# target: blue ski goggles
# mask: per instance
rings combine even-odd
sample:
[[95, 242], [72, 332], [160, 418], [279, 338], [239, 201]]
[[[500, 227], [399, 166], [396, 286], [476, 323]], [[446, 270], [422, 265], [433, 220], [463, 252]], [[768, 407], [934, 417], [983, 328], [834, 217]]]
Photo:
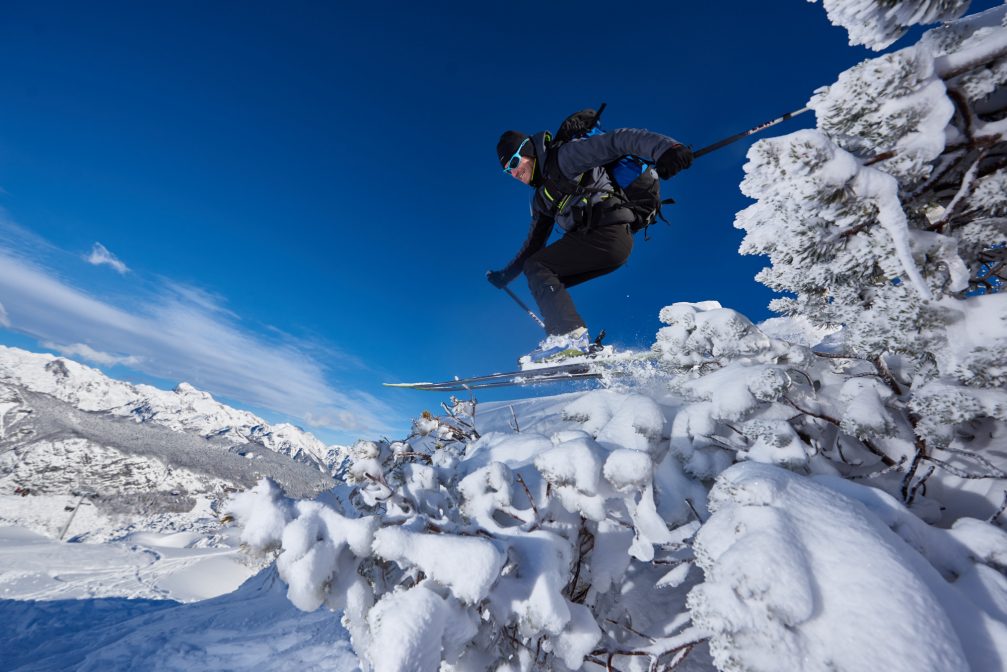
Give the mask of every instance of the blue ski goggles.
[[503, 172], [508, 174], [516, 168], [518, 167], [522, 158], [521, 153], [524, 146], [529, 142], [530, 138], [525, 138], [514, 153], [503, 165]]

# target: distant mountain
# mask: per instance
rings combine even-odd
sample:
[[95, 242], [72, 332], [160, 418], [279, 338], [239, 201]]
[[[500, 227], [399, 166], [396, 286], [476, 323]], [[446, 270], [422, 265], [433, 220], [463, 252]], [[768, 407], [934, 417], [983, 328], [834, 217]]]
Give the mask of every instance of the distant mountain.
[[0, 346], [0, 497], [17, 494], [85, 496], [104, 513], [146, 515], [191, 510], [198, 498], [216, 501], [229, 492], [251, 486], [262, 476], [270, 476], [289, 491], [311, 496], [332, 486], [331, 474], [343, 451], [340, 446], [327, 446], [312, 435], [289, 424], [271, 425], [253, 414], [228, 407], [184, 382], [171, 391], [113, 380], [97, 370], [64, 358]]

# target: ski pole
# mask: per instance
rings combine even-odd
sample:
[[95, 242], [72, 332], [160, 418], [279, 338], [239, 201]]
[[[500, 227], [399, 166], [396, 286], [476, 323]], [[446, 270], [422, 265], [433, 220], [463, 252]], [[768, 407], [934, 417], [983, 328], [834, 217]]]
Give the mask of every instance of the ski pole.
[[809, 106], [803, 108], [787, 113], [770, 121], [765, 122], [754, 127], [748, 130], [723, 139], [693, 152], [693, 157], [697, 158], [721, 148], [736, 141], [788, 120], [794, 117], [810, 110]]
[[505, 286], [501, 288], [541, 327], [545, 330], [545, 324], [541, 318], [533, 311], [511, 290]]

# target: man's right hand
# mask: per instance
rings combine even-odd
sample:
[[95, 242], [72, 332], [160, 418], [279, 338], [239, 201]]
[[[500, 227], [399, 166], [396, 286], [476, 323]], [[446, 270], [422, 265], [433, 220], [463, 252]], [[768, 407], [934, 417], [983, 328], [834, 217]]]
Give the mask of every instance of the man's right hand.
[[506, 277], [503, 271], [487, 271], [486, 274], [487, 279], [491, 284], [499, 289], [503, 289], [507, 285], [509, 281]]

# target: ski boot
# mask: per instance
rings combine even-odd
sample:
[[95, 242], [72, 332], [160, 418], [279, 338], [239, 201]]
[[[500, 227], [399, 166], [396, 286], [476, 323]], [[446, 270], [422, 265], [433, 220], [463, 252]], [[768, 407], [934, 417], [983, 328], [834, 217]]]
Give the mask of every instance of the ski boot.
[[540, 343], [538, 348], [520, 358], [519, 362], [522, 366], [547, 364], [574, 358], [590, 356], [603, 351], [605, 347], [600, 344], [606, 333], [602, 331], [594, 341], [591, 340], [586, 327], [581, 327], [565, 334], [550, 335]]

